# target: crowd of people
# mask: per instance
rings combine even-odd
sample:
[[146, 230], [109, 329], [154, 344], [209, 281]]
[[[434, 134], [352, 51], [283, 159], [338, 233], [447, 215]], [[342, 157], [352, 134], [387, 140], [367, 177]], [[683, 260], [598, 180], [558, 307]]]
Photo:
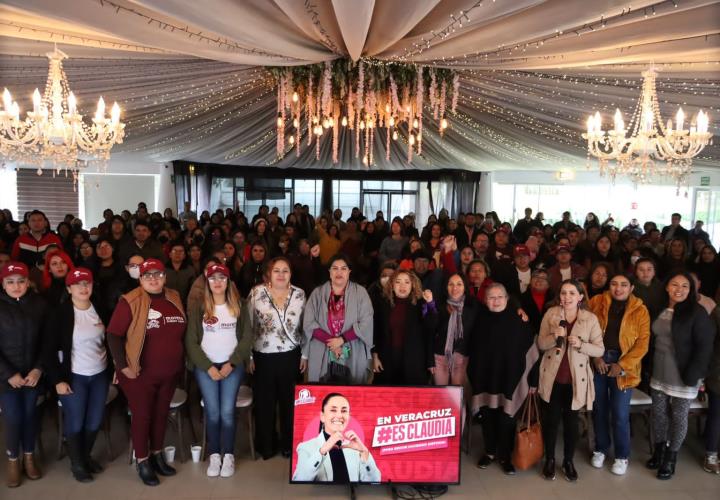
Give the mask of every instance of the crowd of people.
[[496, 462], [507, 475], [516, 473], [511, 458], [518, 412], [529, 397], [540, 397], [545, 450], [542, 477], [556, 478], [555, 446], [560, 425], [563, 429], [562, 473], [569, 482], [579, 479], [574, 464], [580, 410], [591, 411], [596, 439], [590, 462], [599, 469], [611, 455], [613, 474], [625, 475], [630, 457], [630, 398], [635, 387], [651, 395], [654, 450], [646, 464], [661, 479], [671, 479], [687, 429], [690, 404], [699, 397], [708, 399], [703, 469], [719, 475], [720, 398], [720, 260], [699, 220], [691, 230], [683, 228], [679, 213], [661, 231], [654, 222], [617, 227], [591, 213], [578, 225], [567, 212], [552, 226], [529, 209], [514, 225], [501, 221], [495, 212], [450, 214], [444, 209], [422, 224], [411, 214], [387, 222], [382, 211], [369, 218], [356, 207], [346, 219], [338, 208], [313, 217], [306, 206], [296, 205], [283, 221], [277, 209], [263, 206], [251, 217], [232, 209], [195, 214], [186, 203], [183, 213], [150, 213], [142, 202], [135, 212], [104, 210], [102, 222], [89, 228], [70, 214], [52, 230], [42, 210], [29, 211], [18, 222], [7, 209], [0, 213], [0, 398], [8, 459], [7, 486], [43, 475], [34, 454], [38, 417], [38, 396], [55, 395], [62, 403], [65, 435], [73, 478], [86, 483], [103, 469], [90, 453], [101, 424], [109, 385], [118, 384], [131, 412], [131, 434], [139, 478], [148, 486], [176, 473], [162, 452], [170, 400], [186, 370], [194, 376], [204, 404], [209, 460], [207, 476], [231, 477], [234, 473], [235, 399], [242, 383], [254, 386], [255, 448], [265, 460], [279, 453], [290, 458], [294, 383], [303, 380], [332, 384], [467, 385], [469, 417], [483, 426], [484, 448], [477, 465], [483, 469]]

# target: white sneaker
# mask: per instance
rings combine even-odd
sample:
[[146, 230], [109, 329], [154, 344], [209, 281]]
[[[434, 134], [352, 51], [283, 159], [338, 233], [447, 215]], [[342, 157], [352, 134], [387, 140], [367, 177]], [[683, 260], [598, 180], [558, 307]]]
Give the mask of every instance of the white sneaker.
[[615, 459], [611, 469], [612, 473], [620, 476], [625, 475], [628, 465], [628, 459]]
[[605, 458], [605, 454], [601, 452], [595, 451], [594, 450], [591, 460], [591, 465], [595, 468], [601, 469], [603, 466]]
[[219, 477], [221, 470], [221, 457], [219, 453], [215, 453], [210, 455], [210, 462], [206, 472], [207, 476], [212, 477]]
[[223, 458], [222, 468], [220, 472], [221, 477], [225, 478], [233, 476], [235, 471], [234, 460], [234, 454], [225, 454]]

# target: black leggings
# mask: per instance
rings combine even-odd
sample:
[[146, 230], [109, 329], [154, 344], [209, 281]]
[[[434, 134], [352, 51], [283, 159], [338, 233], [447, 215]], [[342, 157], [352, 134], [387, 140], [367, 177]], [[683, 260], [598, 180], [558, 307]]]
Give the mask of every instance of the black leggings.
[[481, 420], [485, 449], [486, 454], [496, 456], [502, 461], [510, 460], [513, 449], [516, 427], [516, 423], [514, 418], [504, 412], [502, 408], [489, 408], [485, 407], [480, 410]]
[[578, 434], [578, 410], [572, 410], [573, 392], [572, 384], [562, 384], [554, 383], [549, 403], [543, 402], [542, 423], [542, 430], [546, 459], [555, 459], [555, 450], [559, 426], [561, 421], [563, 422], [564, 460], [573, 460]]

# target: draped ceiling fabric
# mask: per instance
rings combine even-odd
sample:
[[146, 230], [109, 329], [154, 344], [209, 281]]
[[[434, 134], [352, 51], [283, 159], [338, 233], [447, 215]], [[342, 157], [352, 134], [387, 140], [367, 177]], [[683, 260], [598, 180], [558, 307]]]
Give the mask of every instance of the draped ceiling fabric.
[[[82, 113], [91, 115], [98, 96], [121, 103], [126, 124], [126, 141], [112, 151], [160, 162], [181, 159], [198, 162], [262, 166], [365, 169], [353, 155], [350, 133], [341, 138], [340, 165], [331, 166], [331, 140], [322, 141], [321, 160], [316, 162], [314, 148], [305, 148], [298, 158], [293, 151], [278, 161], [275, 155], [276, 90], [263, 66], [299, 65], [327, 61], [338, 57], [365, 58], [453, 68], [461, 73], [461, 93], [456, 115], [449, 115], [450, 127], [441, 139], [427, 111], [422, 153], [408, 166], [404, 140], [391, 143], [390, 161], [385, 161], [384, 130], [378, 130], [374, 169], [420, 169], [457, 168], [470, 170], [583, 168], [587, 163], [582, 133], [587, 114], [599, 109], [608, 122], [618, 106], [628, 121], [640, 91], [640, 72], [652, 64], [659, 70], [658, 89], [663, 119], [673, 116], [679, 104], [691, 116], [701, 107], [710, 113], [712, 131], [718, 136], [720, 81], [720, 2], [703, 0], [411, 0], [64, 0], [3, 0], [0, 6], [0, 85], [10, 88], [23, 110], [28, 110], [33, 88], [43, 86], [48, 68], [44, 55], [55, 43], [71, 57], [64, 66]], [[720, 146], [716, 139], [693, 164], [702, 168], [720, 168]]]

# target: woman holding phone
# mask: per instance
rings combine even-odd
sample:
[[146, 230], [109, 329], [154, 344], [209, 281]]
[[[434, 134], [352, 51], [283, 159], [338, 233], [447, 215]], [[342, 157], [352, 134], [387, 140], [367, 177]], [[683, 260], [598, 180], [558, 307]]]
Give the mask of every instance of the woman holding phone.
[[602, 357], [604, 350], [602, 332], [597, 317], [584, 307], [585, 292], [581, 283], [570, 278], [562, 283], [559, 296], [559, 305], [549, 308], [543, 318], [538, 339], [538, 346], [542, 353], [538, 394], [544, 402], [542, 429], [545, 448], [545, 463], [542, 472], [544, 479], [555, 480], [555, 445], [561, 419], [563, 424], [564, 454], [562, 469], [566, 479], [571, 482], [577, 481], [578, 477], [573, 461], [578, 429], [578, 413], [584, 406], [591, 410], [594, 397], [593, 373], [590, 366], [590, 358]]

